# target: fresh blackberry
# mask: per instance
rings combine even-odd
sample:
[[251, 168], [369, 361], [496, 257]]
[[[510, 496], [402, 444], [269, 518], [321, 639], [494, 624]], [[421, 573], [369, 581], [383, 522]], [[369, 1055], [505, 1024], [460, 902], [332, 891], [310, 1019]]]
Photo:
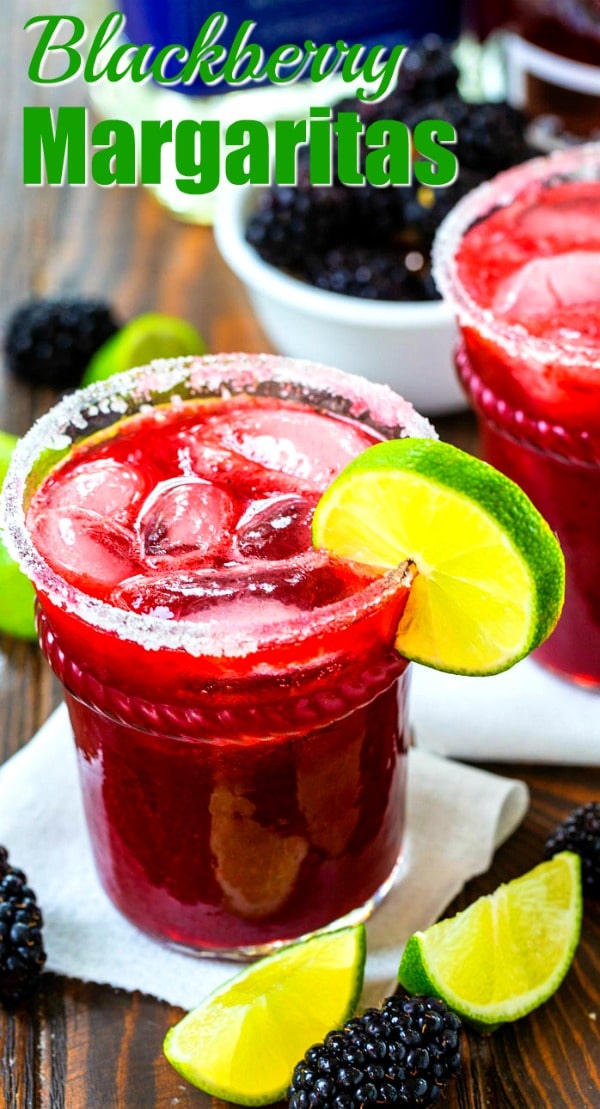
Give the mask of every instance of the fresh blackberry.
[[341, 1031], [328, 1034], [323, 1043], [309, 1048], [301, 1062], [295, 1067], [289, 1092], [289, 1109], [360, 1109], [370, 1103], [391, 1104], [408, 1109], [424, 1109], [437, 1103], [446, 1081], [457, 1074], [461, 1066], [460, 1041], [461, 1022], [440, 1000], [431, 998], [403, 998], [394, 996], [386, 999], [381, 1009], [368, 1009], [361, 1017], [350, 1020]]
[[404, 123], [406, 115], [415, 104], [411, 94], [403, 91], [400, 87], [396, 87], [382, 99], [375, 102], [369, 101], [362, 101], [357, 98], [347, 98], [335, 104], [334, 108], [336, 116], [340, 111], [349, 111], [356, 112], [366, 130], [371, 123], [380, 120], [397, 120]]
[[34, 300], [19, 307], [8, 322], [5, 340], [5, 351], [9, 370], [20, 379], [34, 385], [49, 386], [58, 389], [68, 389], [78, 384], [88, 363], [100, 346], [119, 329], [109, 305], [97, 299], [62, 298], [53, 300]]
[[546, 841], [546, 857], [549, 858], [566, 849], [580, 855], [582, 862], [582, 879], [584, 896], [600, 899], [600, 802], [591, 802], [574, 810]]
[[421, 121], [427, 119], [445, 119], [456, 128], [457, 142], [452, 149], [456, 153], [460, 168], [456, 181], [451, 186], [435, 189], [416, 183], [402, 191], [404, 199], [404, 241], [420, 244], [428, 250], [442, 220], [463, 196], [492, 175], [537, 153], [525, 141], [525, 116], [506, 104], [468, 104], [455, 93], [441, 100], [418, 105], [409, 112], [406, 121], [411, 130]]
[[405, 264], [411, 269], [410, 288], [410, 299], [416, 301], [441, 299], [441, 295], [435, 283], [431, 270], [430, 260], [427, 254], [423, 255], [418, 251], [410, 251], [405, 258]]
[[394, 90], [382, 100], [374, 101], [363, 101], [355, 97], [347, 97], [338, 102], [333, 106], [335, 119], [340, 112], [355, 112], [366, 128], [373, 122], [380, 119], [398, 118], [390, 114], [390, 110], [395, 109], [397, 98]]
[[474, 170], [462, 169], [454, 183], [446, 187], [434, 189], [415, 182], [402, 190], [403, 212], [403, 229], [400, 237], [404, 243], [413, 245], [428, 252], [438, 227], [445, 216], [463, 196], [485, 180], [485, 175]]
[[527, 142], [525, 135], [527, 119], [523, 113], [505, 102], [489, 103], [466, 103], [457, 92], [440, 99], [417, 104], [408, 111], [405, 121], [411, 130], [422, 120], [442, 119], [451, 123], [457, 131], [457, 142], [452, 148], [458, 159], [461, 175], [467, 170], [475, 171], [488, 178], [533, 156], [539, 152]]
[[327, 251], [343, 234], [351, 213], [351, 192], [340, 186], [313, 186], [300, 180], [297, 186], [274, 186], [262, 195], [258, 208], [249, 220], [246, 229], [246, 238], [264, 260], [278, 267], [303, 270], [305, 253], [308, 247], [315, 251]]
[[29, 992], [36, 982], [46, 961], [41, 932], [43, 921], [34, 892], [28, 887], [26, 877], [22, 871], [9, 865], [7, 850], [0, 846], [0, 1001], [16, 1001]]
[[319, 288], [344, 295], [383, 301], [414, 301], [438, 299], [439, 295], [431, 276], [428, 253], [412, 249], [383, 249], [379, 246], [359, 246], [351, 244], [336, 247], [322, 256], [310, 256], [307, 260], [307, 276], [310, 282]]
[[424, 119], [446, 119], [457, 131], [456, 151], [461, 172], [453, 185], [434, 190], [415, 181], [411, 186], [378, 188], [366, 182], [362, 187], [344, 187], [337, 179], [331, 187], [310, 186], [308, 150], [302, 147], [298, 157], [298, 186], [270, 188], [247, 225], [246, 238], [267, 263], [287, 270], [323, 289], [361, 298], [384, 300], [430, 300], [439, 297], [430, 270], [429, 253], [437, 228], [448, 212], [464, 195], [494, 173], [535, 153], [524, 138], [525, 116], [505, 104], [469, 104], [456, 91], [457, 70], [448, 47], [435, 36], [429, 36], [410, 50], [402, 66], [397, 89], [376, 105], [349, 98], [338, 103], [336, 111], [356, 111], [366, 125], [378, 118], [399, 119], [412, 129]]
[[456, 150], [460, 166], [484, 172], [488, 178], [539, 153], [527, 141], [525, 134], [527, 119], [524, 113], [505, 102], [469, 104], [465, 117], [458, 127], [458, 145]]
[[462, 161], [459, 150], [463, 129], [467, 126], [471, 113], [475, 106], [464, 101], [456, 91], [443, 97], [424, 100], [412, 105], [406, 113], [405, 122], [412, 132], [419, 122], [427, 120], [444, 120], [452, 124], [457, 133], [457, 143], [451, 148], [457, 155], [462, 168]]
[[[357, 98], [345, 98], [334, 105], [336, 114], [342, 111], [356, 112], [366, 127], [378, 119], [395, 119], [405, 123], [407, 112], [413, 107], [424, 102], [436, 101], [456, 91], [459, 71], [452, 58], [451, 48], [436, 35], [431, 34], [409, 48], [402, 61], [397, 84], [383, 99], [376, 101], [362, 101]], [[424, 118], [433, 118], [425, 114]]]
[[388, 99], [393, 103], [394, 96], [404, 98], [414, 103], [436, 99], [444, 96], [456, 89], [459, 75], [459, 71], [452, 58], [451, 47], [443, 42], [440, 37], [434, 34], [429, 34], [418, 43], [410, 47], [403, 59], [400, 70], [397, 89]]
[[379, 188], [368, 183], [351, 189], [351, 212], [349, 222], [349, 229], [353, 243], [366, 245], [389, 244], [393, 242], [394, 235], [402, 229], [404, 224], [403, 199], [404, 188], [389, 186]]
[[370, 247], [349, 245], [335, 247], [323, 256], [310, 256], [307, 260], [307, 275], [312, 284], [322, 289], [340, 294], [374, 300], [404, 300], [429, 299], [422, 277], [422, 272], [427, 266], [426, 258], [399, 250], [385, 250], [380, 247]]

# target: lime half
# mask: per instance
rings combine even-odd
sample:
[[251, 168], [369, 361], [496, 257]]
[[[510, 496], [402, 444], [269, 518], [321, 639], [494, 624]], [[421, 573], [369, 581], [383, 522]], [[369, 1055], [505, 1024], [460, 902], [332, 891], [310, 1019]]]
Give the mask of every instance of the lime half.
[[321, 1040], [330, 1030], [343, 1024], [353, 1012], [362, 988], [366, 947], [364, 925], [319, 934], [255, 963], [220, 988], [170, 1030], [165, 1039], [164, 1050], [167, 1059], [184, 1078], [213, 1096], [246, 1105], [264, 1105], [283, 1098], [291, 1079], [294, 1066], [312, 1044]]
[[412, 936], [405, 949], [397, 977], [409, 993], [438, 995], [457, 1013], [481, 1028], [490, 1030], [500, 1024], [523, 1016], [547, 1000], [560, 985], [571, 963], [580, 935], [582, 908], [580, 857], [570, 852], [562, 852], [519, 878], [498, 888], [492, 895], [481, 898], [461, 913]]
[[[34, 620], [34, 592], [32, 584], [9, 554], [4, 545], [0, 540], [0, 632], [20, 638], [33, 640], [37, 638]], [[0, 490], [7, 473], [12, 453], [18, 441], [17, 437], [0, 430]]]
[[132, 368], [145, 365], [155, 359], [205, 354], [207, 348], [205, 342], [195, 327], [181, 318], [159, 313], [146, 313], [132, 320], [113, 336], [99, 349], [91, 360], [84, 375], [82, 384], [86, 385]]
[[506, 669], [539, 645], [555, 627], [564, 599], [564, 558], [554, 534], [521, 489], [489, 465], [445, 443], [427, 439], [406, 438], [373, 445], [351, 462], [324, 493], [316, 508], [313, 525], [313, 545], [354, 560], [390, 569], [409, 559], [418, 570], [397, 632], [396, 647], [406, 657], [441, 670], [475, 675], [492, 674]]

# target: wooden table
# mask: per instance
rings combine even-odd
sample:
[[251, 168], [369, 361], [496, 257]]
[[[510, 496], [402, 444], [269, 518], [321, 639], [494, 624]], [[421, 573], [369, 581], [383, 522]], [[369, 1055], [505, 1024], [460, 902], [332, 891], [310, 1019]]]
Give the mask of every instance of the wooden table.
[[[4, 321], [14, 305], [33, 293], [98, 293], [109, 298], [124, 319], [149, 308], [179, 314], [192, 320], [205, 335], [212, 351], [268, 349], [241, 290], [219, 259], [209, 230], [176, 224], [143, 192], [131, 189], [25, 189], [20, 183], [20, 112], [23, 104], [40, 102], [40, 94], [27, 83], [25, 57], [29, 48], [20, 29], [28, 15], [45, 9], [43, 0], [5, 0], [0, 15], [0, 58], [6, 87], [11, 89], [0, 114], [0, 143], [3, 171], [0, 181], [1, 314]], [[37, 996], [11, 1014], [0, 1011], [0, 1106], [9, 1109], [145, 1109], [204, 1106], [209, 1099], [183, 1082], [163, 1059], [161, 1047], [164, 1034], [182, 1013], [146, 996], [64, 979], [47, 972]], [[449, 1090], [443, 1105], [453, 1109], [591, 1109], [600, 1105], [600, 913], [597, 905], [587, 904], [581, 944], [565, 983], [551, 1001], [531, 1016], [486, 1038], [469, 1034], [463, 1075]], [[450, 911], [455, 911], [540, 861], [545, 837], [573, 806], [600, 797], [600, 770], [501, 766], [499, 772], [524, 778], [532, 790], [532, 807], [522, 826], [497, 855], [489, 873], [470, 883]], [[0, 641], [0, 763], [26, 742], [60, 700], [60, 691], [37, 647], [5, 638]], [[49, 391], [32, 391], [0, 375], [0, 427], [21, 434], [55, 399]], [[471, 450], [478, 449], [471, 416], [437, 421], [442, 436]], [[54, 100], [76, 99], [82, 92], [72, 85]], [[66, 12], [74, 6], [64, 2], [59, 9]]]

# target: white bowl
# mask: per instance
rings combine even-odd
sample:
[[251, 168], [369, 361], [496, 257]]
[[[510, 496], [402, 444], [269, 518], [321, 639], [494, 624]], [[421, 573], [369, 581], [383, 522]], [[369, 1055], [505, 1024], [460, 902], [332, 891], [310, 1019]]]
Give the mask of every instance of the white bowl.
[[467, 403], [456, 376], [453, 363], [456, 328], [452, 310], [442, 301], [418, 302], [378, 302], [321, 290], [284, 273], [262, 260], [244, 236], [247, 219], [256, 202], [258, 190], [254, 186], [221, 187], [215, 226], [215, 236], [220, 253], [231, 269], [244, 284], [260, 323], [276, 350], [285, 355], [317, 361], [390, 385], [425, 415], [439, 415], [465, 408]]

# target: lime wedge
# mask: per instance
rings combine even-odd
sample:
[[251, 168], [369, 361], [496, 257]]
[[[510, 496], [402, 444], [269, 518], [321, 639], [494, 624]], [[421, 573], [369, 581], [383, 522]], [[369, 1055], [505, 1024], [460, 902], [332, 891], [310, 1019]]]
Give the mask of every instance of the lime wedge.
[[87, 385], [135, 367], [145, 365], [155, 359], [205, 354], [207, 348], [205, 342], [195, 327], [181, 318], [158, 313], [146, 313], [132, 320], [102, 345], [91, 360], [84, 375], [82, 384]]
[[582, 908], [580, 857], [570, 852], [562, 852], [519, 878], [499, 887], [492, 895], [483, 897], [462, 912], [412, 936], [405, 949], [398, 973], [399, 981], [411, 993], [440, 996], [453, 1011], [481, 1028], [490, 1030], [502, 1023], [520, 1018], [547, 1000], [558, 988], [569, 968], [580, 936]]
[[18, 440], [17, 436], [11, 434], [0, 430], [0, 489], [6, 476], [14, 448], [16, 447]]
[[[20, 638], [33, 640], [37, 638], [34, 620], [34, 590], [29, 580], [21, 571], [0, 540], [0, 632]], [[13, 451], [18, 441], [16, 436], [0, 430], [0, 490], [4, 481]]]
[[28, 578], [23, 574], [18, 565], [9, 555], [4, 545], [0, 540], [0, 632], [14, 637], [31, 640], [37, 639], [34, 617], [34, 589]]
[[564, 558], [554, 534], [520, 488], [486, 463], [437, 440], [410, 438], [375, 444], [353, 460], [327, 489], [316, 507], [313, 524], [313, 545], [354, 560], [391, 569], [408, 559], [418, 570], [397, 633], [396, 648], [408, 658], [441, 670], [475, 675], [492, 674], [507, 669], [541, 643], [555, 626], [564, 598]]
[[353, 1012], [362, 988], [366, 947], [364, 925], [334, 931], [321, 933], [305, 941], [289, 946], [251, 966], [217, 990], [169, 1031], [164, 1042], [164, 1054], [178, 1072], [191, 1083], [215, 1097], [245, 1105], [264, 1105], [284, 1097], [297, 1061], [312, 1044], [321, 1040], [331, 1029], [341, 1026]]

